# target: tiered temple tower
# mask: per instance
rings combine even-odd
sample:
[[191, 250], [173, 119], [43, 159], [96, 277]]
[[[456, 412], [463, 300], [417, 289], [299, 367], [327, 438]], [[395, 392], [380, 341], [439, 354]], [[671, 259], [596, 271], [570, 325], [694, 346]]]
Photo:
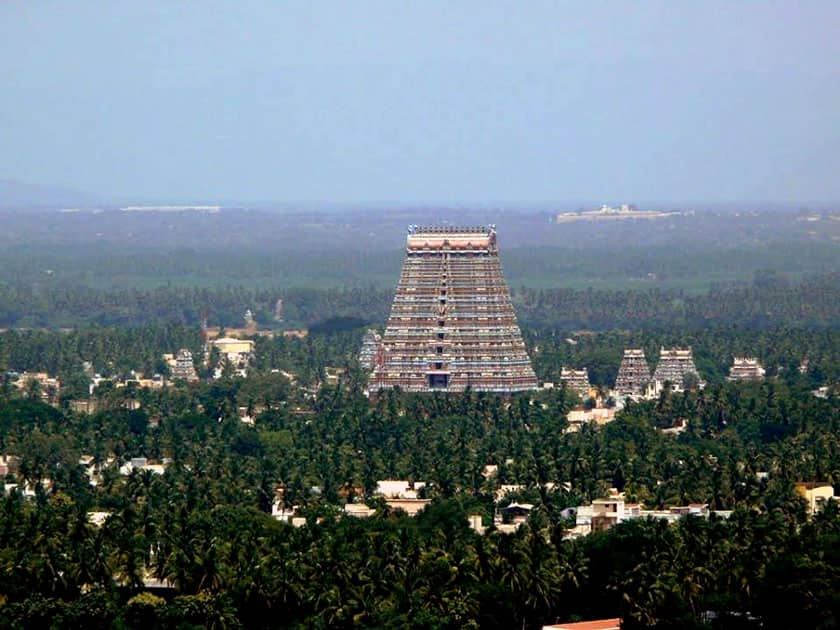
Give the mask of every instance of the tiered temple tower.
[[362, 368], [366, 370], [372, 370], [374, 366], [378, 348], [381, 342], [381, 337], [377, 331], [369, 329], [363, 337], [359, 358], [359, 362]]
[[407, 391], [462, 391], [470, 386], [473, 390], [506, 393], [537, 388], [537, 381], [525, 348], [499, 261], [495, 225], [488, 228], [423, 227], [412, 226], [409, 230], [406, 255], [391, 312], [369, 384], [370, 392], [398, 386]]
[[738, 357], [734, 357], [730, 372], [727, 380], [731, 381], [748, 380], [763, 380], [766, 372], [759, 362], [757, 358]]
[[192, 382], [199, 380], [194, 365], [192, 353], [189, 349], [180, 349], [177, 353], [174, 360], [175, 365], [171, 372], [174, 379], [181, 379]]
[[568, 389], [575, 392], [583, 399], [589, 397], [590, 385], [587, 367], [580, 370], [561, 368], [560, 382], [565, 384]]
[[651, 379], [650, 369], [642, 349], [625, 349], [616, 380], [615, 389], [619, 395], [627, 395], [640, 394]]
[[663, 383], [668, 381], [679, 387], [683, 386], [686, 375], [692, 375], [697, 378], [698, 383], [702, 383], [694, 362], [692, 348], [675, 348], [667, 349], [663, 347], [660, 352], [660, 358], [653, 376], [653, 380]]

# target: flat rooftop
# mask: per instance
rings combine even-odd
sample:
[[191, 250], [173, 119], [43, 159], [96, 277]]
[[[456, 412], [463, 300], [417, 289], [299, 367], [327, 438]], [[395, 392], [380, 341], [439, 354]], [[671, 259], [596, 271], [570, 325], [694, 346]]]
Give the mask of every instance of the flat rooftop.
[[407, 248], [412, 249], [487, 249], [495, 242], [495, 226], [418, 226], [414, 225], [409, 227], [409, 232], [407, 238]]

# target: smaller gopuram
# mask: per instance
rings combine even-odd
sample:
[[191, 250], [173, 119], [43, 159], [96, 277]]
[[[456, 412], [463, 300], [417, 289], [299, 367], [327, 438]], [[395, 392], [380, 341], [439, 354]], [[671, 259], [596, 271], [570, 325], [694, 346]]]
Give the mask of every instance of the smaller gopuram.
[[766, 370], [762, 367], [757, 358], [739, 357], [734, 357], [727, 380], [732, 381], [753, 380], [763, 380]]
[[373, 370], [378, 349], [382, 341], [381, 335], [375, 330], [369, 329], [364, 335], [359, 356], [359, 362], [362, 368], [366, 370]]
[[172, 369], [172, 379], [181, 379], [190, 382], [198, 381], [198, 377], [194, 365], [193, 356], [190, 350], [186, 349], [180, 349], [177, 353], [174, 359], [174, 366]]
[[565, 384], [568, 389], [575, 392], [581, 399], [585, 399], [589, 397], [589, 393], [591, 387], [588, 375], [588, 369], [584, 368], [580, 370], [569, 369], [565, 368], [561, 368], [560, 382]]
[[641, 394], [651, 378], [650, 368], [642, 349], [625, 349], [623, 357], [618, 372], [614, 389], [618, 395], [636, 395]]
[[703, 384], [694, 362], [692, 348], [673, 348], [667, 349], [663, 347], [660, 351], [660, 358], [653, 376], [653, 380], [662, 383], [671, 382], [676, 388], [682, 388], [685, 384], [685, 380], [687, 376], [693, 376], [699, 385]]

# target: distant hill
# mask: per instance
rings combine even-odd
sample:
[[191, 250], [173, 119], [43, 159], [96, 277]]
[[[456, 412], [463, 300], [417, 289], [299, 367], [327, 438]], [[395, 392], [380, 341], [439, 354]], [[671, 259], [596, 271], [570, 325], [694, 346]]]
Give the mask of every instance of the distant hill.
[[91, 194], [70, 188], [34, 184], [21, 182], [16, 180], [0, 178], [0, 208], [20, 210], [82, 206], [88, 206], [100, 204], [102, 200]]

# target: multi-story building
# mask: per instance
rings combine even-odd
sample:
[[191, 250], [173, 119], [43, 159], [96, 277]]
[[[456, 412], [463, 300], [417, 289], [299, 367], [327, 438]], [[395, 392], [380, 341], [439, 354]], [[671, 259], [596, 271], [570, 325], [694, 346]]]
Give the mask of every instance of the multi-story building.
[[[254, 341], [226, 337], [213, 340], [212, 345], [218, 349], [222, 363], [226, 362], [239, 374], [244, 376], [246, 373], [254, 354]], [[221, 364], [216, 369], [216, 378], [222, 373]]]
[[370, 392], [395, 387], [414, 392], [475, 390], [505, 393], [535, 389], [537, 381], [521, 335], [499, 260], [495, 226], [474, 228], [434, 227], [419, 228], [413, 225], [408, 233], [406, 255], [391, 312], [369, 383]]
[[651, 378], [650, 368], [642, 349], [625, 349], [616, 379], [615, 390], [618, 395], [640, 395]]

